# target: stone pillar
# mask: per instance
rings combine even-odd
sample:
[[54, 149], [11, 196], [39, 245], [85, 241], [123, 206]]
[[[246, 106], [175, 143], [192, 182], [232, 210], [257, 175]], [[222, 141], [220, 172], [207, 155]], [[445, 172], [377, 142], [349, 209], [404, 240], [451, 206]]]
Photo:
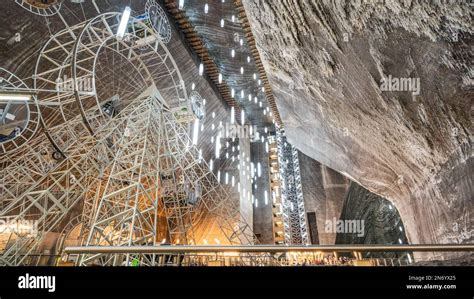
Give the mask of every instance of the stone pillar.
[[241, 219], [250, 225], [254, 224], [253, 223], [253, 207], [252, 188], [252, 184], [251, 182], [252, 176], [250, 172], [251, 152], [250, 139], [246, 138], [240, 138], [239, 141], [240, 152], [239, 150], [240, 157], [240, 161], [239, 163], [240, 167], [239, 171], [240, 193], [240, 205], [239, 203]]

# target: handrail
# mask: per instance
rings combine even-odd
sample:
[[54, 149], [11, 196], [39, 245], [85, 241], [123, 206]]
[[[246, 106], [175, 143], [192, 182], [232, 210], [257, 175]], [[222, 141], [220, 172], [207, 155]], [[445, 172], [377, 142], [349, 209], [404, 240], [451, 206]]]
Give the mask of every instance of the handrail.
[[414, 244], [410, 245], [406, 244], [398, 245], [382, 245], [362, 244], [360, 245], [323, 245], [291, 246], [260, 245], [240, 246], [196, 246], [180, 245], [172, 246], [168, 245], [156, 246], [88, 246], [66, 247], [63, 253], [70, 254], [110, 253], [140, 253], [144, 254], [161, 253], [187, 253], [210, 252], [227, 252], [250, 253], [269, 253], [292, 252], [351, 252], [355, 251], [368, 252], [382, 252], [386, 251], [393, 252], [406, 251], [429, 252], [457, 252], [461, 251], [474, 252], [474, 244]]

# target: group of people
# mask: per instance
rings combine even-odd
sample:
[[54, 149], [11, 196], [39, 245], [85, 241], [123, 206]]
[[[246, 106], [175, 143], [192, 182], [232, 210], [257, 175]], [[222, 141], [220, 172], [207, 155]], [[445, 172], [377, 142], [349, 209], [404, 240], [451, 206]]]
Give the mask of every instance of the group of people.
[[327, 255], [322, 258], [310, 259], [305, 259], [297, 261], [291, 261], [287, 263], [287, 265], [292, 266], [320, 266], [333, 265], [337, 266], [338, 265], [349, 266], [353, 265], [353, 259], [348, 257], [343, 256], [337, 257], [333, 255]]

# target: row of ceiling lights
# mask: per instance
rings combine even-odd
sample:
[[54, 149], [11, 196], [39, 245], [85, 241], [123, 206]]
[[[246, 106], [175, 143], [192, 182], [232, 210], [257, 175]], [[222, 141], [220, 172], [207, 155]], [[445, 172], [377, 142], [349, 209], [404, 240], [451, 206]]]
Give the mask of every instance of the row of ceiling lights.
[[[254, 189], [257, 189], [255, 182], [257, 178], [261, 176], [261, 164], [259, 161], [256, 168], [254, 163], [250, 162], [250, 158], [245, 159], [241, 159], [240, 154], [240, 146], [237, 146], [237, 153], [234, 157], [235, 145], [230, 146], [227, 141], [225, 149], [229, 150], [225, 154], [225, 158], [229, 160], [229, 152], [233, 163], [236, 157], [239, 163], [237, 167], [239, 171], [242, 169], [242, 176], [246, 177], [251, 183], [254, 183]], [[237, 186], [238, 191], [244, 199], [251, 200], [258, 208], [258, 201], [253, 194], [251, 195], [249, 190], [240, 187], [240, 182], [235, 183], [235, 176], [230, 176], [228, 172], [222, 173], [219, 169], [217, 172], [217, 178], [219, 182], [223, 181], [224, 184], [229, 184], [233, 187]], [[220, 130], [218, 130], [215, 147], [214, 159], [211, 158], [209, 162], [209, 168], [213, 171], [215, 159], [220, 159], [222, 146], [221, 142], [222, 134]], [[250, 125], [250, 131], [255, 130], [256, 140], [265, 143], [265, 149], [268, 154], [269, 151], [269, 145], [265, 138], [269, 132], [268, 127], [264, 128], [265, 135], [261, 134]], [[193, 143], [197, 144], [198, 131], [204, 131], [204, 125], [199, 125], [199, 119], [194, 123], [193, 134]], [[263, 102], [258, 100], [257, 96], [252, 97], [251, 92], [247, 95], [249, 103], [253, 100], [260, 108], [263, 108]], [[232, 105], [230, 115], [230, 124], [235, 125], [235, 109]], [[268, 106], [263, 109], [263, 115], [269, 114], [274, 124], [273, 115]], [[241, 108], [241, 125], [244, 126], [246, 121], [244, 108]], [[199, 65], [198, 72], [201, 77], [204, 73], [204, 66], [202, 62]], [[268, 191], [264, 190], [264, 204], [268, 205]], [[253, 78], [257, 83], [261, 87], [261, 80], [257, 78], [257, 74], [253, 73]], [[218, 83], [223, 84], [223, 76], [220, 72], [218, 75]], [[240, 90], [240, 97], [242, 101], [245, 99], [245, 90]], [[184, 0], [179, 0], [179, 9], [183, 10], [184, 6]], [[209, 11], [209, 6], [206, 2], [204, 6], [204, 12], [206, 15]], [[236, 54], [235, 49], [231, 49], [230, 54], [231, 58], [235, 58]], [[231, 88], [231, 97], [234, 98], [236, 94], [235, 88]], [[220, 27], [222, 28], [226, 25], [223, 17], [220, 21]], [[241, 75], [245, 74], [245, 69], [241, 65], [240, 70]], [[238, 42], [243, 47], [243, 40], [241, 37]], [[191, 90], [195, 90], [195, 84], [192, 82]], [[247, 56], [247, 63], [251, 62], [250, 56]], [[231, 19], [234, 24], [235, 17], [233, 14]], [[262, 86], [260, 91], [265, 92], [265, 87]], [[211, 136], [211, 143], [214, 143], [214, 136]], [[211, 129], [215, 130], [215, 125], [211, 124]], [[223, 127], [222, 122], [219, 122], [219, 128]], [[215, 118], [215, 112], [213, 112], [211, 117]], [[245, 157], [245, 151], [242, 155]], [[222, 4], [226, 1], [222, 0]], [[203, 103], [205, 104], [205, 99]]]

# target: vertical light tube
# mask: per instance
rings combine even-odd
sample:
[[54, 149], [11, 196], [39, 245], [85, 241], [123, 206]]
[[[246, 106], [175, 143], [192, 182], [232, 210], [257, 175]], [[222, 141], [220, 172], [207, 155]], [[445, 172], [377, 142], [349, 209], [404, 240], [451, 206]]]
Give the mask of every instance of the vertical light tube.
[[129, 6], [127, 6], [124, 10], [117, 32], [117, 34], [116, 34], [118, 39], [122, 39], [124, 37], [125, 33], [127, 27], [131, 12], [131, 10]]
[[220, 141], [221, 137], [221, 133], [219, 132], [217, 136], [216, 141], [215, 153], [216, 159], [219, 159], [220, 155], [221, 144]]
[[194, 123], [193, 134], [193, 144], [196, 145], [198, 141], [199, 125], [199, 119], [196, 118]]
[[231, 110], [231, 124], [234, 124], [235, 120], [235, 109], [232, 105]]
[[199, 75], [202, 76], [203, 75], [204, 67], [202, 63], [200, 63], [199, 68]]

